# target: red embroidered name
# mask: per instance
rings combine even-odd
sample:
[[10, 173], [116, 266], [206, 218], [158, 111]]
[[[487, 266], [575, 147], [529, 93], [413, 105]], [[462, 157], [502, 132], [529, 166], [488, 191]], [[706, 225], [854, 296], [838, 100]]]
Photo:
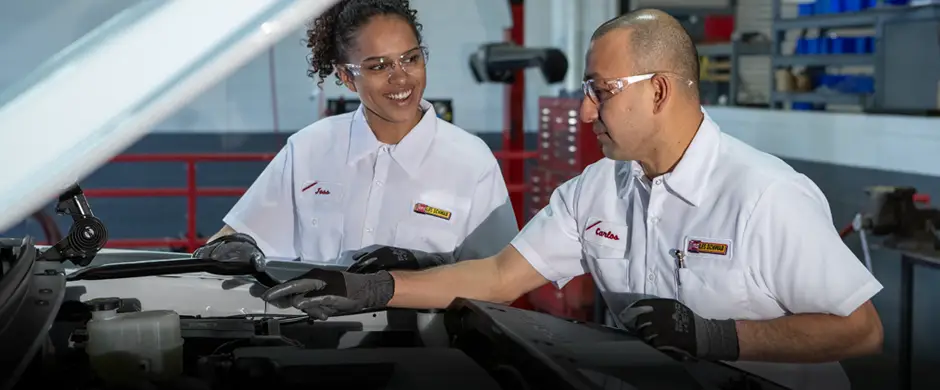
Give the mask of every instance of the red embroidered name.
[[618, 240], [620, 240], [619, 236], [611, 232], [606, 231], [602, 231], [599, 227], [595, 230], [595, 234], [598, 236], [617, 241]]
[[330, 193], [330, 191], [329, 190], [325, 190], [321, 188], [318, 188], [315, 193], [316, 194], [329, 195]]

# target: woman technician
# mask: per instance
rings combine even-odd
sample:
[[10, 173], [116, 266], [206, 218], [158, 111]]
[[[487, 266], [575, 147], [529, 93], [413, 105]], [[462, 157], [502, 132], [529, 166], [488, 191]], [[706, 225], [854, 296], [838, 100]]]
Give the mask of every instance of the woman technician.
[[317, 18], [308, 30], [308, 47], [312, 49], [310, 77], [319, 77], [319, 85], [334, 72], [338, 83], [357, 93], [362, 103], [356, 112], [324, 118], [290, 136], [289, 141], [224, 218], [225, 226], [194, 256], [220, 258], [235, 256], [256, 245], [269, 258], [299, 258], [305, 262], [351, 264], [350, 254], [365, 247], [381, 247], [374, 256], [395, 262], [404, 255], [394, 247], [436, 254], [431, 265], [493, 256], [517, 234], [518, 228], [499, 165], [487, 145], [477, 137], [437, 117], [431, 104], [421, 98], [426, 87], [427, 48], [422, 45], [421, 26], [407, 0], [344, 0]]

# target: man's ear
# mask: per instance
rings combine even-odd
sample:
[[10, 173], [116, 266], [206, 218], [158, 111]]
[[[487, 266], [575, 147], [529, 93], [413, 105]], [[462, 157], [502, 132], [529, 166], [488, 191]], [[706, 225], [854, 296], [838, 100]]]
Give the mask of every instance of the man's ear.
[[668, 79], [664, 76], [658, 74], [653, 76], [650, 81], [653, 89], [653, 96], [654, 100], [653, 105], [654, 113], [658, 113], [664, 109], [667, 102], [671, 97], [672, 93], [674, 92]]
[[357, 92], [357, 90], [353, 80], [352, 76], [348, 70], [342, 67], [336, 67], [335, 70], [337, 76], [340, 82], [344, 85], [351, 91], [355, 93]]

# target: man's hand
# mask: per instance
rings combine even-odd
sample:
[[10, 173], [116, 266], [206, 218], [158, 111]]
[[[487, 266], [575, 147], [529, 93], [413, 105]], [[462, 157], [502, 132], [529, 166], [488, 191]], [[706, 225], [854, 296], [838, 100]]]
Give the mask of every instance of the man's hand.
[[258, 266], [264, 263], [265, 256], [258, 246], [254, 239], [246, 234], [240, 233], [233, 234], [222, 236], [211, 241], [194, 251], [193, 258], [208, 259], [224, 262], [232, 262], [249, 263]]
[[316, 268], [299, 277], [271, 288], [262, 295], [262, 299], [275, 305], [287, 301], [292, 306], [315, 318], [322, 320], [339, 313], [349, 313], [371, 308], [385, 307], [394, 294], [394, 278], [386, 271], [369, 274], [357, 274]]
[[387, 246], [383, 246], [376, 248], [368, 248], [360, 252], [353, 255], [354, 263], [347, 268], [347, 272], [365, 274], [378, 272], [384, 270], [418, 270], [423, 268], [416, 255], [413, 251], [395, 247]]
[[625, 326], [635, 332], [645, 341], [657, 349], [672, 353], [708, 360], [722, 360], [733, 361], [738, 359], [739, 351], [735, 320], [712, 320], [704, 319], [697, 315], [688, 307], [677, 300], [655, 298], [640, 300], [624, 310], [618, 317]]

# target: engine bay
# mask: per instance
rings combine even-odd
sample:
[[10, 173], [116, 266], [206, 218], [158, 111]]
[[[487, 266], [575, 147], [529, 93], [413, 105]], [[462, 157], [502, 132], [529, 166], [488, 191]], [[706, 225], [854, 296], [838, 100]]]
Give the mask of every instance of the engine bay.
[[[91, 213], [77, 185], [60, 198], [60, 210], [67, 210], [76, 222], [66, 238], [48, 249], [38, 248], [30, 237], [0, 239], [0, 390], [28, 390], [50, 387], [75, 390], [138, 389], [210, 390], [300, 386], [304, 388], [404, 389], [654, 389], [785, 389], [773, 382], [723, 363], [670, 356], [644, 343], [626, 330], [556, 317], [499, 304], [458, 298], [445, 310], [383, 309], [347, 314], [320, 321], [301, 314], [254, 312], [222, 316], [196, 315], [172, 310], [171, 305], [184, 296], [193, 307], [217, 304], [206, 294], [195, 293], [166, 300], [167, 286], [157, 285], [150, 275], [168, 275], [163, 279], [179, 281], [178, 288], [193, 282], [179, 278], [180, 273], [201, 272], [252, 277], [260, 283], [258, 266], [228, 267], [197, 259], [170, 259], [89, 266], [108, 238], [106, 229]], [[116, 297], [88, 295], [87, 283], [117, 282]], [[67, 275], [65, 261], [85, 268]], [[144, 292], [161, 299], [139, 300]], [[249, 295], [235, 299], [257, 301]], [[138, 260], [141, 253], [126, 255]]]
[[[138, 324], [134, 334], [146, 348], [127, 347], [112, 354], [93, 354], [90, 326], [101, 309], [113, 309], [119, 317], [166, 316], [166, 310], [143, 311], [132, 298], [63, 302], [46, 337], [11, 389], [24, 390], [47, 387], [77, 389], [256, 389], [271, 386], [301, 386], [308, 388], [403, 389], [441, 388], [454, 389], [661, 389], [783, 389], [775, 384], [729, 366], [708, 362], [680, 361], [651, 348], [622, 330], [573, 321], [490, 303], [459, 299], [445, 311], [388, 310], [367, 314], [384, 322], [383, 329], [364, 327], [362, 321], [348, 320], [315, 321], [305, 316], [259, 315], [224, 318], [178, 317], [178, 330], [183, 342], [179, 348], [158, 348], [144, 340], [149, 330]], [[114, 329], [106, 337], [121, 337]]]
[[[365, 330], [359, 321], [313, 321], [304, 316], [246, 316], [239, 318], [202, 318], [179, 316], [178, 329], [183, 342], [180, 348], [169, 344], [166, 349], [145, 341], [142, 349], [124, 345], [124, 350], [101, 354], [92, 352], [94, 337], [89, 338], [89, 323], [94, 323], [95, 308], [103, 302], [84, 303], [73, 301], [64, 303], [45, 343], [14, 389], [30, 389], [42, 387], [85, 389], [132, 388], [187, 389], [255, 389], [270, 386], [313, 386], [331, 388], [345, 387], [366, 389], [411, 388], [499, 389], [498, 383], [461, 351], [427, 341], [431, 336], [418, 326], [419, 316], [435, 317], [442, 314], [433, 312], [391, 311], [385, 313], [390, 319], [386, 328], [380, 331]], [[166, 316], [164, 311], [142, 311], [131, 301], [115, 300], [120, 302], [119, 316]], [[140, 339], [148, 336], [134, 333]]]

